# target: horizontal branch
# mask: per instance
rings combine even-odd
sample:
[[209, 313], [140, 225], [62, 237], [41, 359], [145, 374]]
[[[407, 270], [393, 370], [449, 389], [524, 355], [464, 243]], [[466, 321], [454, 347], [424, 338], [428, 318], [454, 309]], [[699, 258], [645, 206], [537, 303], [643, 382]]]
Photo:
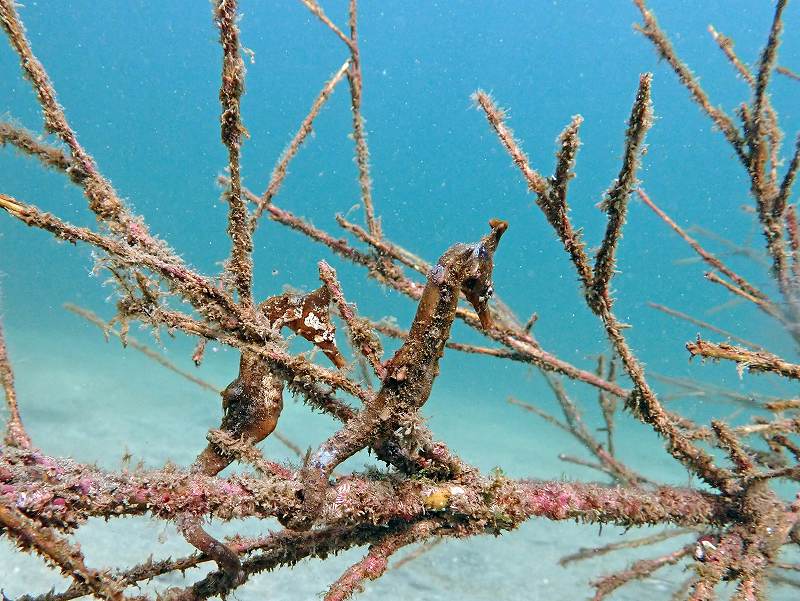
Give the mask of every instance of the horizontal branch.
[[633, 539], [627, 538], [621, 541], [612, 543], [599, 547], [580, 548], [577, 552], [562, 557], [559, 561], [560, 566], [565, 566], [570, 563], [591, 559], [622, 549], [627, 549], [653, 545], [675, 537], [684, 535], [694, 531], [693, 530], [681, 528], [682, 529], [668, 529], [655, 534]]
[[773, 354], [766, 352], [756, 352], [724, 343], [717, 344], [698, 338], [696, 342], [687, 343], [686, 347], [692, 356], [699, 356], [712, 359], [724, 359], [734, 361], [738, 364], [740, 369], [757, 372], [771, 372], [793, 379], [800, 379], [800, 365], [790, 363]]
[[[663, 486], [648, 491], [637, 487], [613, 487], [572, 482], [475, 478], [467, 473], [460, 479], [435, 483], [421, 479], [403, 479], [356, 476], [342, 478], [327, 489], [320, 517], [320, 527], [350, 524], [366, 520], [375, 525], [397, 519], [410, 520], [435, 511], [440, 518], [478, 527], [491, 533], [512, 528], [533, 517], [632, 526], [663, 523], [684, 526], [728, 523], [731, 519], [726, 498], [690, 489]], [[91, 466], [11, 447], [0, 447], [0, 472], [4, 498], [26, 514], [35, 514], [38, 520], [68, 531], [89, 518], [149, 514], [169, 521], [183, 515], [210, 516], [223, 520], [256, 517], [263, 518], [288, 515], [299, 509], [298, 482], [268, 475], [258, 478], [242, 475], [219, 478], [172, 469], [113, 474]], [[495, 517], [487, 522], [487, 514]]]

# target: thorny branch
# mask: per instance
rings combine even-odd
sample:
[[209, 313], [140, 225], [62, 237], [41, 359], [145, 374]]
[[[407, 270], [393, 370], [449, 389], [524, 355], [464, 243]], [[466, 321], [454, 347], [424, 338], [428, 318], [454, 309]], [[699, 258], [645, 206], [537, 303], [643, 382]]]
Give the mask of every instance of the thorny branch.
[[231, 258], [228, 267], [243, 307], [249, 310], [252, 306], [252, 243], [247, 206], [242, 194], [241, 171], [240, 166], [242, 137], [248, 134], [241, 120], [240, 100], [244, 90], [244, 78], [245, 70], [239, 40], [237, 0], [220, 0], [215, 3], [214, 17], [220, 32], [220, 42], [223, 48], [222, 81], [219, 94], [222, 110], [220, 120], [222, 141], [228, 150], [230, 181], [230, 188], [226, 196], [229, 206], [227, 230], [232, 242]]

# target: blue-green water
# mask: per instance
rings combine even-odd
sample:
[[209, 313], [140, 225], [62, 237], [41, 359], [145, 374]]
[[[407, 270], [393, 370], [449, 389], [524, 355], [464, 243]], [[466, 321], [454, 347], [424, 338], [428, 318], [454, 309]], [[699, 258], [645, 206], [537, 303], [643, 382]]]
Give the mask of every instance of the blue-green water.
[[[655, 200], [683, 226], [696, 224], [760, 252], [764, 244], [749, 205], [748, 180], [728, 147], [643, 37], [631, 29], [640, 18], [631, 2], [521, 2], [363, 2], [359, 23], [375, 205], [387, 236], [431, 261], [454, 241], [472, 241], [484, 233], [489, 217], [502, 217], [512, 224], [496, 257], [495, 289], [524, 320], [534, 310], [540, 315], [534, 332], [544, 348], [587, 370], [607, 347], [599, 325], [584, 305], [572, 266], [470, 96], [479, 87], [491, 92], [504, 107], [534, 166], [547, 176], [552, 170], [556, 136], [574, 114], [583, 114], [582, 145], [570, 194], [573, 223], [583, 228], [590, 246], [600, 241], [606, 218], [595, 206], [617, 174], [626, 122], [641, 71], [654, 71], [653, 99], [656, 116], [639, 180]], [[229, 252], [225, 208], [214, 180], [227, 166], [218, 126], [220, 49], [207, 2], [39, 2], [20, 8], [33, 48], [50, 73], [71, 124], [106, 176], [149, 225], [199, 270], [214, 275]], [[61, 308], [70, 301], [111, 317], [114, 303], [86, 248], [69, 246], [0, 215], [0, 306], [16, 374], [23, 416], [38, 446], [114, 468], [126, 450], [150, 465], [190, 463], [219, 418], [219, 400], [147, 361]], [[714, 322], [789, 358], [797, 355], [786, 334], [755, 309], [741, 304], [708, 313], [731, 299], [722, 289], [706, 281], [690, 250], [643, 205], [633, 201], [619, 255], [616, 313], [630, 325], [629, 341], [650, 371], [712, 381], [742, 392], [796, 395], [768, 377], [738, 379], [734, 367], [689, 363], [683, 345], [697, 334], [697, 327], [655, 312], [645, 302], [659, 302]], [[554, 412], [556, 407], [540, 377], [523, 366], [450, 352], [424, 412], [435, 432], [465, 458], [486, 470], [499, 465], [514, 476], [595, 478], [595, 473], [558, 461], [556, 453], [583, 454], [579, 446], [555, 429], [505, 403], [510, 394]], [[453, 599], [578, 597], [587, 595], [590, 576], [625, 565], [625, 555], [561, 569], [555, 560], [577, 546], [609, 542], [619, 531], [533, 521], [507, 537], [444, 543], [414, 563], [369, 586], [364, 598]], [[253, 51], [242, 110], [250, 136], [242, 149], [245, 184], [261, 193], [277, 160], [324, 82], [347, 58], [345, 47], [298, 2], [242, 2], [242, 44]], [[697, 2], [660, 0], [650, 6], [715, 102], [731, 110], [750, 93], [705, 31], [709, 23], [734, 39], [739, 56], [754, 64], [772, 19], [771, 3], [736, 0]], [[336, 211], [361, 220], [346, 85], [341, 85], [315, 123], [315, 133], [294, 161], [277, 203], [337, 235]], [[279, 293], [285, 284], [307, 289], [317, 286], [316, 261], [327, 258], [338, 269], [348, 298], [368, 317], [394, 316], [407, 327], [415, 307], [320, 247], [271, 222], [264, 222], [255, 239], [257, 297]], [[95, 224], [81, 193], [66, 180], [8, 149], [0, 149], [0, 190], [80, 224]], [[92, 524], [78, 536], [91, 563], [128, 564], [187, 550], [170, 528], [131, 520], [116, 525]], [[259, 576], [237, 598], [312, 599], [362, 553], [358, 549], [330, 562], [309, 561], [291, 570]], [[623, 457], [654, 478], [685, 484], [686, 476], [644, 426], [623, 415], [617, 440]], [[41, 132], [39, 107], [10, 47], [0, 47], [0, 114]], [[34, 558], [13, 557], [5, 542], [0, 548], [0, 583], [8, 595], [44, 591], [61, 581]], [[330, 421], [290, 402], [278, 428], [302, 446], [315, 446], [334, 428]], [[799, 83], [775, 76], [772, 97], [790, 141], [800, 125]], [[235, 375], [235, 353], [211, 348], [199, 375], [222, 387]], [[780, 64], [800, 68], [799, 4], [788, 8]], [[619, 591], [620, 600], [667, 590], [685, 577], [679, 568]], [[695, 398], [671, 405], [698, 419], [734, 414], [737, 407]], [[743, 256], [725, 256], [730, 264], [770, 291], [774, 290], [765, 266]], [[165, 354], [190, 370], [191, 341], [163, 339]], [[598, 423], [593, 389], [571, 387], [592, 423]], [[326, 12], [344, 27], [346, 2], [326, 2]], [[481, 338], [457, 324], [454, 339], [479, 342]], [[283, 448], [269, 440], [263, 446], [268, 455], [287, 459]], [[725, 254], [725, 245], [704, 239], [710, 249]]]

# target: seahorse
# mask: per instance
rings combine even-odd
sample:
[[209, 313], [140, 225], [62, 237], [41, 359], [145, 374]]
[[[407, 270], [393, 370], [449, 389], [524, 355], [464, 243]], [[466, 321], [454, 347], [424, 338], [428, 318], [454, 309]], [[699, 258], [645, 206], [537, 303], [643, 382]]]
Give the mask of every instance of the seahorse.
[[375, 399], [340, 430], [319, 447], [299, 473], [303, 488], [301, 510], [284, 521], [293, 529], [310, 528], [323, 503], [329, 476], [338, 465], [371, 443], [391, 436], [403, 418], [417, 412], [429, 397], [458, 306], [459, 292], [463, 294], [476, 311], [484, 330], [493, 327], [489, 304], [493, 291], [493, 257], [501, 237], [509, 226], [504, 220], [492, 219], [489, 223], [491, 230], [479, 242], [472, 244], [457, 243], [449, 248], [430, 271], [408, 337], [402, 346], [386, 364], [386, 376]]
[[[221, 392], [223, 411], [221, 429], [235, 438], [246, 438], [253, 444], [260, 442], [274, 431], [282, 410], [284, 382], [257, 353], [242, 351], [238, 376]], [[306, 295], [288, 293], [271, 297], [259, 305], [259, 309], [275, 328], [287, 327], [319, 347], [336, 367], [341, 369], [347, 363], [336, 346], [335, 327], [331, 320], [329, 308], [331, 300], [330, 292], [324, 284], [320, 288]], [[200, 517], [187, 515], [178, 520], [178, 527], [188, 542], [214, 559], [233, 581], [237, 582], [243, 575], [239, 559], [233, 550], [207, 533], [202, 527]], [[231, 463], [232, 459], [211, 443], [195, 459], [192, 470], [210, 476], [216, 475]]]

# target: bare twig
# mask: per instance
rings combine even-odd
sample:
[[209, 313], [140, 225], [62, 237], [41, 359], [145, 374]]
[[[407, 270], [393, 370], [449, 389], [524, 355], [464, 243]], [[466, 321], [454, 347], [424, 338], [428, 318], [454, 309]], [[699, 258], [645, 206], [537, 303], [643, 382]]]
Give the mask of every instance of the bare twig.
[[313, 123], [337, 85], [343, 78], [349, 66], [349, 60], [346, 60], [336, 73], [325, 84], [313, 103], [309, 111], [292, 140], [282, 154], [272, 173], [269, 183], [265, 191], [258, 200], [249, 225], [251, 231], [255, 230], [259, 219], [267, 206], [271, 204], [272, 200], [278, 192], [288, 172], [288, 166], [313, 129]]
[[776, 72], [787, 77], [796, 81], [800, 81], [800, 74], [798, 74], [787, 67], [783, 66], [777, 66], [775, 69]]
[[705, 250], [695, 239], [690, 236], [653, 202], [643, 189], [639, 188], [637, 193], [642, 201], [682, 238], [686, 241], [693, 250], [708, 264], [714, 269], [722, 273], [729, 278], [740, 288], [752, 297], [764, 302], [767, 298], [766, 294], [757, 289], [745, 279], [726, 266], [719, 258]]
[[656, 544], [675, 537], [684, 535], [694, 531], [690, 529], [668, 529], [661, 532], [643, 537], [631, 539], [627, 539], [598, 547], [581, 548], [576, 552], [565, 556], [559, 559], [559, 564], [565, 566], [571, 563], [591, 559], [622, 549], [636, 548]]
[[414, 550], [406, 554], [401, 558], [389, 566], [388, 570], [396, 570], [417, 559], [427, 553], [446, 540], [442, 537], [437, 537], [425, 542], [421, 544]]
[[674, 317], [678, 318], [708, 330], [727, 337], [743, 344], [751, 348], [758, 350], [766, 350], [762, 346], [739, 337], [732, 333], [701, 320], [695, 318], [687, 314], [654, 302], [647, 302], [648, 306]]
[[[167, 369], [179, 375], [189, 381], [208, 391], [219, 394], [219, 388], [194, 375], [180, 368], [161, 354], [141, 343], [129, 335], [125, 335], [123, 345], [133, 348]], [[110, 334], [118, 338], [122, 338], [120, 332], [112, 327], [101, 319], [95, 314], [87, 309], [75, 305], [70, 303], [65, 303], [64, 308], [88, 321], [101, 329], [106, 336]]]
[[316, 0], [300, 0], [309, 10], [313, 14], [332, 31], [349, 47], [352, 45], [351, 39], [342, 32], [327, 16]]
[[677, 563], [691, 554], [694, 545], [688, 545], [677, 550], [654, 559], [645, 559], [634, 562], [630, 567], [623, 571], [600, 578], [592, 583], [596, 590], [594, 601], [598, 601], [605, 598], [618, 588], [632, 581], [645, 578], [661, 568]]

